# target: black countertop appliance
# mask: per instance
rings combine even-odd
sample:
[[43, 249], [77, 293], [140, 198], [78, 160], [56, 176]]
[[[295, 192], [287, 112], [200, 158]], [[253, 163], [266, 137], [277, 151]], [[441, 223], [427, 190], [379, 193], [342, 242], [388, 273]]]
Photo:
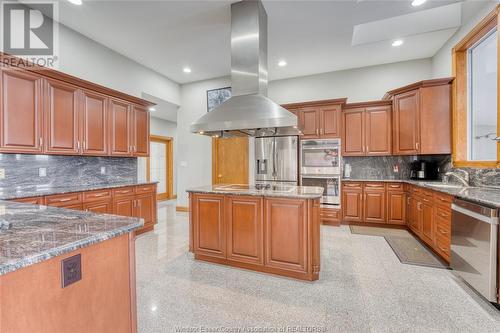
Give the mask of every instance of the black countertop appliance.
[[428, 161], [420, 160], [416, 160], [411, 163], [410, 170], [410, 179], [419, 180], [436, 180], [438, 177], [438, 167], [436, 163]]

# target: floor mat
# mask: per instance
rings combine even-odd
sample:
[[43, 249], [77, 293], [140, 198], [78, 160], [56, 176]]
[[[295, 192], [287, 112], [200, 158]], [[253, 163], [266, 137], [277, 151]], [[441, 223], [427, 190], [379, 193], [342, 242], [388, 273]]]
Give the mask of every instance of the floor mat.
[[436, 268], [447, 269], [448, 265], [435, 255], [410, 233], [406, 230], [400, 229], [381, 228], [365, 226], [350, 226], [351, 233], [364, 235], [384, 237], [387, 242], [398, 258], [402, 263]]

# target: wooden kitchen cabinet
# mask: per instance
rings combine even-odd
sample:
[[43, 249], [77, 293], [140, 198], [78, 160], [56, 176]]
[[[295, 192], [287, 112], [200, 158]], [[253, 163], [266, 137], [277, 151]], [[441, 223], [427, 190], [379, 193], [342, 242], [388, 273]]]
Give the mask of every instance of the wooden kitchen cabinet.
[[393, 90], [387, 93], [384, 98], [393, 100], [393, 155], [441, 154], [451, 154], [451, 83], [454, 78], [445, 78], [443, 79], [437, 79], [421, 81], [414, 84]]
[[192, 214], [192, 218], [196, 220], [194, 224], [194, 252], [206, 256], [222, 258], [226, 258], [226, 226], [224, 214], [224, 196], [220, 195], [200, 195], [195, 195], [195, 200], [193, 200]]
[[38, 197], [22, 198], [14, 199], [13, 201], [21, 203], [26, 203], [38, 205], [44, 205], [45, 203], [45, 197], [41, 196], [42, 197]]
[[391, 145], [392, 139], [391, 118], [392, 120], [391, 101], [375, 101], [371, 102], [346, 104], [342, 112], [342, 139], [343, 156], [380, 156], [391, 155], [392, 149]]
[[86, 90], [82, 90], [81, 97], [81, 138], [82, 152], [84, 155], [103, 156], [108, 155], [108, 140], [109, 132], [107, 108], [108, 104], [107, 97], [101, 94]]
[[130, 136], [133, 138], [132, 143], [132, 151], [135, 156], [149, 156], [149, 136], [150, 128], [149, 130], [150, 123], [148, 111], [144, 108], [138, 106], [134, 106], [132, 110], [132, 126], [133, 134]]
[[45, 153], [54, 154], [65, 154], [76, 155], [80, 153], [80, 140], [79, 136], [80, 126], [80, 89], [76, 86], [55, 80], [46, 79], [45, 82], [44, 96], [45, 100], [44, 114], [45, 112]]
[[113, 212], [113, 206], [111, 201], [107, 201], [109, 202], [98, 202], [84, 203], [83, 206], [83, 210], [95, 213], [104, 214], [112, 214]]
[[342, 185], [342, 212], [344, 221], [353, 222], [363, 222], [363, 191], [361, 183], [349, 182], [344, 182]]
[[302, 132], [301, 139], [325, 139], [340, 138], [342, 131], [342, 106], [346, 101], [345, 97], [344, 99], [339, 99], [316, 101], [283, 105], [284, 108], [297, 115]]
[[133, 196], [129, 196], [131, 197], [115, 198], [113, 204], [113, 213], [117, 215], [124, 216], [132, 217], [136, 216], [135, 209], [135, 197]]
[[387, 222], [390, 224], [405, 225], [406, 221], [406, 212], [407, 204], [406, 195], [404, 191], [404, 187], [402, 183], [388, 183], [387, 186]]
[[42, 76], [20, 69], [10, 69], [3, 66], [0, 70], [1, 77], [0, 82], [0, 152], [31, 153], [38, 153], [42, 152], [43, 134]]
[[144, 219], [144, 229], [148, 229], [151, 228], [156, 220], [156, 196], [153, 194], [142, 194], [136, 196], [136, 216], [140, 218]]
[[131, 125], [131, 111], [128, 103], [118, 100], [110, 99], [109, 104], [110, 144], [110, 148], [109, 150], [111, 155], [120, 156], [130, 156], [132, 153], [131, 136], [133, 133]]
[[[306, 201], [299, 199], [266, 198], [264, 203], [265, 207], [264, 214], [266, 228], [265, 233], [265, 263], [266, 267], [305, 272], [307, 263], [308, 225], [308, 221]], [[290, 242], [291, 238], [295, 242]]]
[[245, 263], [264, 265], [264, 246], [263, 239], [264, 235], [262, 210], [263, 206], [263, 201], [261, 197], [245, 196], [230, 196], [226, 198], [227, 243], [227, 259]]
[[364, 191], [363, 204], [364, 214], [363, 214], [365, 222], [380, 223], [385, 223], [386, 219], [386, 191], [384, 183], [364, 183]]

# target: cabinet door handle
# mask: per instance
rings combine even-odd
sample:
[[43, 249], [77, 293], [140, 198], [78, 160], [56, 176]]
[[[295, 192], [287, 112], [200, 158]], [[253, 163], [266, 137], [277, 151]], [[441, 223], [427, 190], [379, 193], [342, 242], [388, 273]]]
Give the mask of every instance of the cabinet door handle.
[[419, 142], [416, 142], [415, 146], [417, 151], [418, 149], [419, 151]]
[[316, 135], [319, 135], [319, 129], [316, 129]]
[[73, 198], [67, 198], [63, 199], [59, 199], [60, 202], [65, 202], [73, 200]]
[[77, 141], [77, 151], [80, 151], [80, 141]]
[[41, 137], [39, 137], [39, 145], [42, 146], [43, 146], [43, 138]]
[[86, 141], [83, 141], [82, 144], [82, 150], [85, 150], [86, 148]]

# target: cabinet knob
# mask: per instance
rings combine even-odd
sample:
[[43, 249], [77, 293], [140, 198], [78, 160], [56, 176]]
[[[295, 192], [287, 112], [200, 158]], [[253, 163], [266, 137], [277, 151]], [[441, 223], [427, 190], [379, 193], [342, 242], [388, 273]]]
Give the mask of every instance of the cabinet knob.
[[218, 178], [222, 178], [222, 175], [220, 174], [219, 173]]

